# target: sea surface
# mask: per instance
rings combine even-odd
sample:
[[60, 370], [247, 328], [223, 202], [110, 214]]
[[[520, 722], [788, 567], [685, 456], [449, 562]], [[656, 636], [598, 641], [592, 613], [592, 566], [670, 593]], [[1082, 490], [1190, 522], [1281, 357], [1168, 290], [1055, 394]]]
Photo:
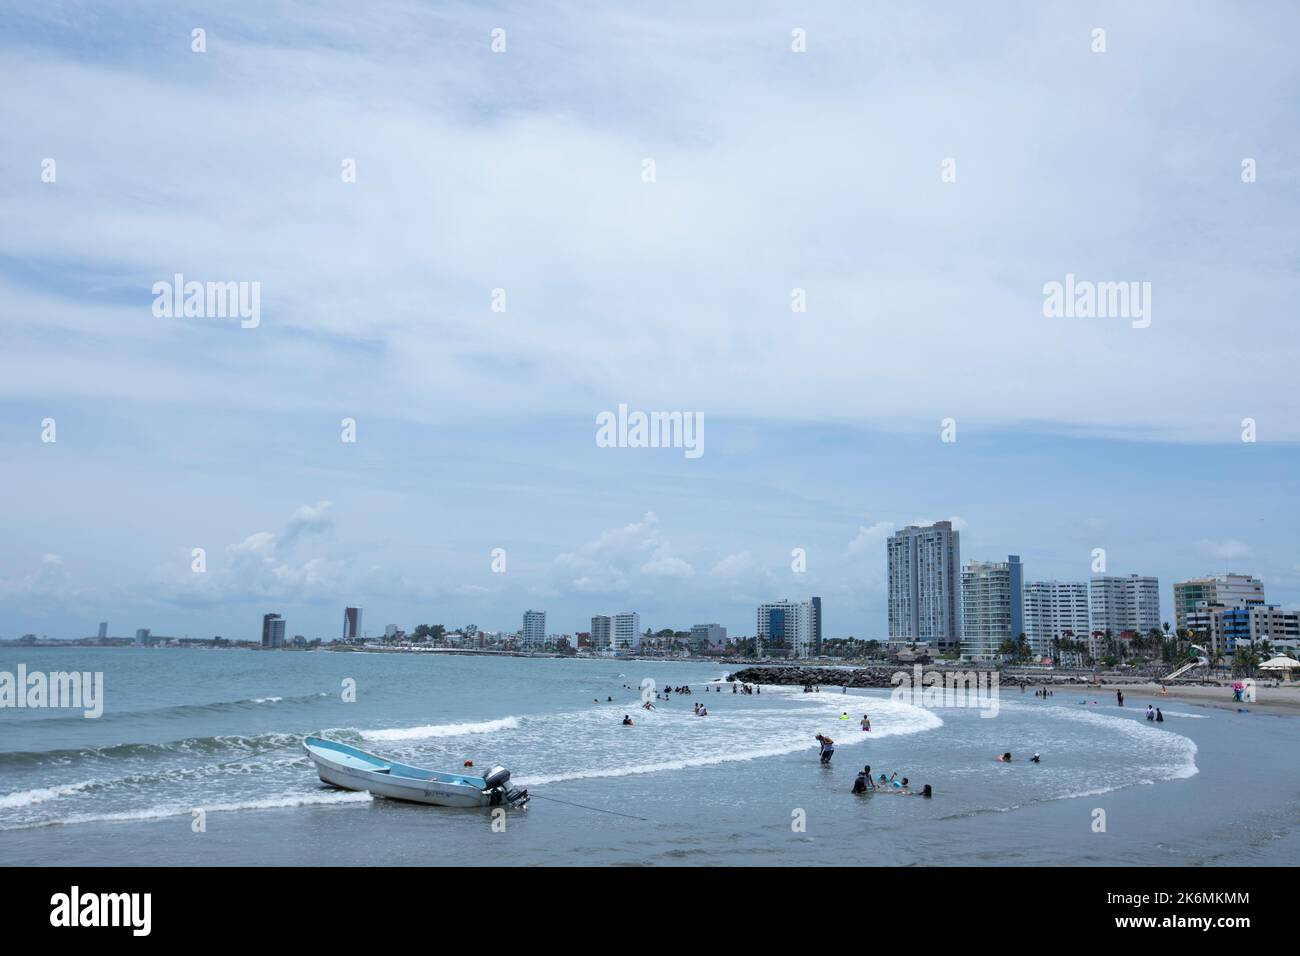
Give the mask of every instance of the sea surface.
[[[0, 865], [866, 865], [1293, 865], [1300, 861], [1300, 754], [1297, 718], [1162, 700], [1163, 725], [1142, 719], [1148, 698], [1134, 694], [1121, 709], [1112, 697], [1061, 689], [1050, 700], [1003, 688], [996, 718], [972, 708], [929, 708], [891, 700], [888, 692], [763, 687], [760, 695], [731, 694], [724, 665], [401, 654], [66, 648], [0, 649], [0, 671], [99, 671], [105, 681], [103, 717], [87, 720], [76, 710], [0, 709]], [[440, 769], [504, 764], [535, 799], [495, 829], [489, 811], [425, 807], [330, 789], [319, 781], [300, 744], [306, 734], [329, 736], [416, 765]], [[935, 797], [850, 794], [854, 774], [865, 764], [933, 786]], [[649, 678], [658, 687], [688, 685], [695, 691], [641, 710], [641, 684]], [[832, 735], [838, 747], [829, 768], [818, 763], [815, 733]], [[355, 682], [356, 702], [343, 700], [349, 681]]]

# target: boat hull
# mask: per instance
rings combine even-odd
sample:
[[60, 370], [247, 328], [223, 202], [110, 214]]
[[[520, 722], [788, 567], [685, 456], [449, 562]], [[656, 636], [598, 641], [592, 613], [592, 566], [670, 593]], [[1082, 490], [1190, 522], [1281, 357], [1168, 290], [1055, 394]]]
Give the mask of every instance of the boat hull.
[[383, 774], [329, 765], [324, 761], [314, 757], [319, 777], [324, 783], [344, 789], [369, 792], [376, 796], [438, 806], [471, 808], [491, 806], [491, 795], [469, 788], [454, 787], [435, 781], [420, 781], [389, 777]]

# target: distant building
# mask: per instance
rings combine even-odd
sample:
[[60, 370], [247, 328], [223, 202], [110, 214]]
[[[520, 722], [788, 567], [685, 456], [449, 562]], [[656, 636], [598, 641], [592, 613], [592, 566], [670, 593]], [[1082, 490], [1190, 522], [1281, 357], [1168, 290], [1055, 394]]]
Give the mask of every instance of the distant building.
[[1024, 632], [1036, 655], [1042, 657], [1052, 654], [1052, 640], [1057, 639], [1086, 640], [1090, 632], [1089, 592], [1087, 582], [1027, 582], [1024, 587]]
[[523, 615], [522, 638], [522, 647], [526, 650], [539, 650], [546, 645], [546, 611], [526, 610]]
[[962, 638], [960, 609], [961, 591], [960, 534], [949, 521], [940, 521], [928, 526], [907, 526], [894, 534], [887, 540], [888, 584], [888, 625], [890, 640], [927, 642], [942, 652], [957, 650]]
[[591, 649], [596, 652], [604, 652], [610, 649], [612, 640], [612, 620], [610, 616], [604, 615], [593, 616], [591, 623], [590, 644]]
[[103, 640], [108, 636], [108, 622], [100, 622], [98, 629], [98, 639]]
[[722, 649], [726, 645], [727, 635], [726, 628], [717, 624], [698, 624], [692, 626], [689, 644], [692, 653], [701, 654]]
[[582, 650], [590, 650], [592, 646], [591, 636], [590, 632], [577, 632], [575, 635], [577, 649]]
[[1109, 631], [1115, 638], [1127, 631], [1145, 636], [1153, 630], [1161, 630], [1159, 587], [1158, 577], [1133, 575], [1125, 576], [1094, 576], [1089, 583], [1091, 631], [1103, 633]]
[[279, 613], [267, 613], [263, 617], [261, 644], [262, 648], [280, 648], [284, 647], [285, 627], [285, 622]]
[[990, 661], [998, 656], [1005, 641], [1016, 641], [1024, 631], [1023, 594], [1023, 568], [1017, 555], [1009, 555], [1006, 562], [968, 561], [962, 570], [962, 602], [961, 645], [963, 658]]
[[399, 626], [394, 624], [385, 625], [384, 635], [386, 639], [390, 639], [396, 636], [399, 630]]
[[787, 599], [760, 604], [756, 613], [756, 634], [757, 654], [766, 657], [806, 658], [814, 656], [820, 652], [818, 637], [820, 630], [820, 598], [814, 598], [801, 602], [794, 602]]
[[347, 641], [356, 641], [361, 635], [362, 609], [358, 607], [345, 607], [342, 640]]
[[1300, 612], [1284, 610], [1276, 606], [1255, 604], [1238, 604], [1230, 607], [1214, 606], [1201, 602], [1196, 609], [1188, 613], [1187, 624], [1195, 642], [1204, 644], [1210, 650], [1229, 657], [1242, 646], [1253, 646], [1266, 641], [1278, 652], [1289, 650], [1294, 651], [1300, 643]]
[[1197, 611], [1199, 605], [1226, 607], [1236, 607], [1266, 604], [1263, 581], [1250, 575], [1229, 572], [1223, 574], [1208, 576], [1175, 583], [1173, 587], [1174, 597], [1175, 629], [1189, 628], [1189, 617]]
[[141, 628], [136, 630], [135, 635], [135, 641], [139, 644], [148, 644], [152, 642], [151, 635], [151, 629], [147, 628]]
[[639, 650], [641, 645], [640, 620], [638, 612], [624, 612], [613, 615], [610, 634], [611, 642], [611, 648], [617, 653], [624, 653]]

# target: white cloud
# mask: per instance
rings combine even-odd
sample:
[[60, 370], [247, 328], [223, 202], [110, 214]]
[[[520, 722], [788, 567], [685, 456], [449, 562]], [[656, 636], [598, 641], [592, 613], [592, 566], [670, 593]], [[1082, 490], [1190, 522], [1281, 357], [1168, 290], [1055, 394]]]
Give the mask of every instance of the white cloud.
[[885, 542], [895, 530], [894, 523], [881, 521], [868, 526], [859, 526], [858, 533], [849, 543], [847, 547], [847, 555], [856, 556], [865, 553], [873, 553], [877, 556], [883, 553], [882, 548]]

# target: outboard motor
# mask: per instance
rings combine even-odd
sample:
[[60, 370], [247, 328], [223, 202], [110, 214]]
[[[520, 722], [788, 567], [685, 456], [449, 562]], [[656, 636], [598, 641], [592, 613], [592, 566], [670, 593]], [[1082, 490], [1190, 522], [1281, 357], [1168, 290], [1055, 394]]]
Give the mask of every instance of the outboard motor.
[[516, 807], [524, 807], [528, 801], [528, 793], [526, 789], [512, 788], [508, 787], [510, 773], [505, 767], [495, 766], [484, 777], [485, 783], [484, 792], [489, 794], [489, 805], [494, 807], [506, 804]]

